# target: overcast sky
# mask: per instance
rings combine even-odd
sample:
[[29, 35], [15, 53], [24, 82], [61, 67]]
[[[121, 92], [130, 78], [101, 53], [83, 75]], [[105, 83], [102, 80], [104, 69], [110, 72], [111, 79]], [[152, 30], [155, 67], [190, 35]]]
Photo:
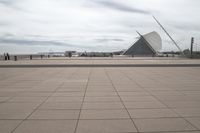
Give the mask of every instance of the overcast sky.
[[156, 16], [179, 45], [183, 49], [190, 47], [190, 39], [193, 35], [198, 43], [200, 40], [200, 15], [200, 0], [0, 0], [0, 54], [5, 52], [16, 53], [34, 53], [41, 52], [74, 50], [81, 51], [118, 51], [127, 48], [137, 40], [137, 35], [136, 30], [143, 34], [153, 31], [159, 32], [163, 41], [163, 50], [177, 50], [176, 48], [153, 19], [152, 15]]

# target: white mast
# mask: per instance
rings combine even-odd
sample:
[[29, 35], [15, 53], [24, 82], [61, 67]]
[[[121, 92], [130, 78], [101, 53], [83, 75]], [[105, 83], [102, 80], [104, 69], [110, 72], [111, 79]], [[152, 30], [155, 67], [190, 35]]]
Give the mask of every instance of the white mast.
[[166, 30], [161, 24], [155, 17], [154, 15], [153, 17], [154, 19], [163, 30], [171, 40], [179, 50], [181, 53], [181, 54], [185, 54], [183, 52], [176, 42], [170, 35]]

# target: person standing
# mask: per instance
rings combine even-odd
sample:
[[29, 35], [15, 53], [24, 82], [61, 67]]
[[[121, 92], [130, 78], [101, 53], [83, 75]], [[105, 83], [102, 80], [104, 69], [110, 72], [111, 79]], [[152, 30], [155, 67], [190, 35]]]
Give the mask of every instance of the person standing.
[[8, 52], [7, 55], [7, 60], [10, 60], [10, 56]]
[[4, 60], [6, 61], [7, 60], [7, 56], [5, 52], [4, 54]]

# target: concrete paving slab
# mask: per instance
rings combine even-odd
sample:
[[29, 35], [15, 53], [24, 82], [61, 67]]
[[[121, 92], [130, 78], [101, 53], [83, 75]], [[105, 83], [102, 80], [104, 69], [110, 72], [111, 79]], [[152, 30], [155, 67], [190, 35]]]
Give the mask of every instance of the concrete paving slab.
[[47, 102], [82, 102], [83, 98], [84, 97], [49, 97], [47, 100]]
[[124, 103], [126, 107], [126, 108], [131, 109], [150, 109], [163, 108], [167, 108], [165, 105], [158, 101], [150, 102], [152, 101], [148, 102], [124, 102]]
[[54, 97], [83, 97], [84, 96], [84, 92], [57, 92], [52, 95]]
[[193, 97], [189, 97], [184, 95], [180, 96], [182, 95], [160, 95], [162, 96], [157, 96], [155, 97], [161, 101], [192, 101], [195, 99]]
[[22, 109], [27, 110], [33, 110], [37, 108], [41, 103], [39, 102], [26, 103], [16, 102], [15, 103], [13, 102], [14, 103], [8, 102], [4, 103], [1, 103], [0, 106], [0, 112], [5, 112], [3, 111], [7, 112], [5, 111], [9, 112], [13, 112], [17, 110], [24, 110]]
[[19, 120], [0, 120], [0, 132], [3, 133], [10, 133], [19, 125], [21, 121]]
[[48, 97], [22, 97], [16, 96], [18, 97], [14, 97], [7, 101], [10, 102], [27, 102], [25, 103], [37, 102], [41, 103], [45, 101], [47, 98]]
[[82, 109], [123, 109], [124, 107], [122, 103], [120, 102], [84, 102], [83, 105]]
[[14, 132], [15, 133], [67, 133], [65, 132], [70, 133], [74, 133], [75, 128], [76, 124], [76, 121], [74, 120], [27, 120], [23, 122]]
[[180, 116], [171, 110], [169, 109], [128, 109], [129, 112], [131, 116], [131, 118], [167, 118], [174, 117], [178, 117]]
[[121, 97], [124, 96], [136, 97], [143, 96], [149, 96], [150, 94], [148, 92], [144, 91], [139, 92], [131, 91], [126, 92], [128, 91], [121, 91], [123, 92], [120, 91], [118, 92]]
[[[21, 92], [17, 94], [17, 97], [47, 97], [51, 95], [53, 93], [45, 92], [26, 92], [27, 90], [25, 92]], [[30, 89], [30, 91], [31, 91], [31, 90]]]
[[81, 109], [81, 106], [82, 102], [46, 102], [42, 104], [39, 108], [40, 109]]
[[166, 105], [172, 108], [200, 108], [200, 105], [198, 101], [163, 101]]
[[35, 112], [31, 114], [32, 115], [27, 118], [30, 119], [34, 119], [38, 120], [51, 119], [49, 120], [56, 119], [58, 120], [67, 119], [65, 120], [70, 119], [78, 119], [79, 114], [80, 110], [36, 110]]
[[81, 114], [80, 119], [125, 119], [129, 118], [129, 116], [126, 110], [120, 109], [122, 110], [81, 110]]
[[0, 97], [0, 103], [3, 102], [4, 102], [10, 99], [12, 97]]
[[85, 88], [74, 88], [76, 87], [72, 88], [74, 87], [70, 88], [65, 88], [61, 87], [56, 91], [59, 92], [85, 92]]
[[121, 100], [118, 96], [114, 96], [110, 97], [106, 96], [108, 97], [85, 97], [84, 102], [120, 102]]
[[185, 117], [200, 117], [200, 108], [177, 108], [173, 110], [178, 113], [180, 116]]
[[122, 100], [122, 101], [127, 102], [154, 102], [159, 101], [157, 99], [152, 96], [120, 96]]
[[77, 133], [102, 133], [119, 132], [137, 132], [137, 131], [132, 122], [130, 119], [126, 119], [128, 120], [81, 120], [80, 119], [79, 124], [77, 128]]
[[200, 130], [200, 117], [195, 117], [193, 118], [186, 118], [189, 122], [193, 124], [194, 126]]
[[28, 117], [40, 103], [4, 103], [0, 104], [0, 119], [24, 119]]
[[90, 97], [88, 96], [95, 97], [100, 97], [100, 96], [104, 97], [109, 96], [107, 97], [113, 96], [117, 96], [117, 93], [115, 92], [87, 92], [86, 95], [86, 97]]
[[154, 132], [171, 131], [190, 131], [195, 130], [193, 131], [198, 130], [194, 127], [188, 122], [181, 118], [160, 118], [158, 119], [134, 119], [134, 121], [140, 132]]

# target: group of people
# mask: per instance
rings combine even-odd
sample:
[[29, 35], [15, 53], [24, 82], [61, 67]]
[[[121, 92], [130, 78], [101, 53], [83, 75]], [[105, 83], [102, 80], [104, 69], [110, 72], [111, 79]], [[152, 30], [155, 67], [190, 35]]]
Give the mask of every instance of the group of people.
[[9, 53], [4, 53], [4, 60], [10, 60], [10, 56]]

